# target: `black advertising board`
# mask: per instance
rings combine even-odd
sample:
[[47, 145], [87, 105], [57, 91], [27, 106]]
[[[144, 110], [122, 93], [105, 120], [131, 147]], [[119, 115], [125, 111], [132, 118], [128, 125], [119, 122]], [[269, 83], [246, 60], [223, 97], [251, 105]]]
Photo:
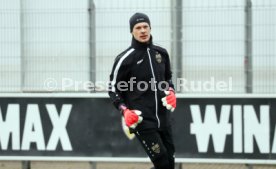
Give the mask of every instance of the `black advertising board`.
[[[104, 95], [100, 97], [93, 95], [63, 95], [38, 94], [34, 95], [10, 95], [0, 97], [0, 159], [31, 159], [36, 157], [53, 159], [61, 157], [66, 160], [68, 158], [82, 159], [90, 159], [119, 158], [123, 161], [128, 158], [145, 158], [146, 156], [140, 145], [136, 139], [129, 140], [123, 132], [120, 113], [113, 107], [109, 99]], [[275, 132], [276, 116], [276, 97], [242, 96], [221, 97], [217, 96], [209, 97], [178, 97], [177, 108], [173, 114], [173, 130], [176, 149], [176, 159], [180, 161], [191, 160], [196, 161], [212, 159], [222, 161], [241, 160], [245, 162], [256, 161], [268, 163], [273, 162], [276, 158], [276, 136]]]

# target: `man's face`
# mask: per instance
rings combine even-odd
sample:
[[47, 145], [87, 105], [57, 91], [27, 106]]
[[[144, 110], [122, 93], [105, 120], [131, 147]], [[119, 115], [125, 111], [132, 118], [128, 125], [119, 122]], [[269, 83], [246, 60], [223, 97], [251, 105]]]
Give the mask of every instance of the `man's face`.
[[136, 40], [142, 43], [145, 43], [149, 41], [150, 39], [150, 34], [151, 30], [149, 24], [145, 22], [143, 22], [135, 24], [134, 28], [133, 29], [132, 34]]

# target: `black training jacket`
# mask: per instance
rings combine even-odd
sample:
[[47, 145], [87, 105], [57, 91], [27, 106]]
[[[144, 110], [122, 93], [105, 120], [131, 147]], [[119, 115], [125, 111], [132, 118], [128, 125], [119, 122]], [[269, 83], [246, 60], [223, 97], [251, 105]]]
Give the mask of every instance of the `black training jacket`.
[[170, 66], [170, 60], [167, 51], [163, 48], [152, 44], [152, 36], [149, 43], [141, 43], [133, 38], [131, 46], [116, 57], [110, 77], [109, 95], [117, 110], [121, 104], [125, 104], [130, 110], [140, 110], [142, 113], [143, 121], [136, 128], [137, 131], [148, 129], [161, 129], [170, 125], [170, 113], [162, 104], [161, 98], [165, 96], [164, 90], [169, 87], [174, 87], [171, 80], [172, 74]]

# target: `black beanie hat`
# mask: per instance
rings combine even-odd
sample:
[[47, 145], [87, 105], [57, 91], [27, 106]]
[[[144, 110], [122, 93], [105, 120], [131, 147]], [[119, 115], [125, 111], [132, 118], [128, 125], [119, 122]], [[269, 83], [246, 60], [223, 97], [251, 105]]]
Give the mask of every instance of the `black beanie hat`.
[[143, 13], [134, 13], [136, 14], [132, 15], [129, 21], [130, 27], [130, 32], [132, 32], [133, 28], [135, 25], [136, 24], [141, 22], [145, 22], [149, 24], [150, 27], [150, 21], [147, 15]]

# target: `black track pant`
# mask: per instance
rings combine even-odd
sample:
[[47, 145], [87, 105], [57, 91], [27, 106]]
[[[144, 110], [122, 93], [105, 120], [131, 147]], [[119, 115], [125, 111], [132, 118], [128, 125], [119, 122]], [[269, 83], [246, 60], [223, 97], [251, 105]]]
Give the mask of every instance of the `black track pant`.
[[173, 142], [171, 128], [166, 129], [168, 130], [152, 130], [136, 132], [135, 134], [137, 138], [138, 138], [149, 157], [154, 165], [155, 169], [174, 169], [175, 162], [174, 159], [175, 148]]

